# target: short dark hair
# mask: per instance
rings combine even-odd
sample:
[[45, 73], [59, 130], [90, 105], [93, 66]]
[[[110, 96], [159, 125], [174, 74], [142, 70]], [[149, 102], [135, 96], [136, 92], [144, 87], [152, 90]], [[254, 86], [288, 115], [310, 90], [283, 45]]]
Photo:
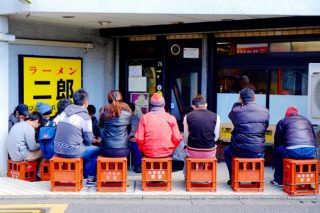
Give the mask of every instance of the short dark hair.
[[28, 120], [33, 121], [38, 120], [40, 123], [42, 119], [42, 116], [39, 112], [35, 111], [31, 113], [30, 113], [27, 119]]
[[253, 90], [249, 88], [245, 88], [241, 90], [240, 93], [240, 98], [242, 99], [243, 103], [253, 102], [254, 100], [254, 96], [255, 94]]
[[198, 94], [196, 95], [192, 98], [192, 105], [198, 107], [202, 105], [208, 104], [207, 103], [205, 99], [202, 95]]
[[58, 114], [60, 114], [64, 111], [66, 107], [72, 104], [72, 103], [69, 99], [65, 98], [60, 100], [59, 101], [57, 105], [58, 110]]
[[88, 94], [84, 89], [80, 89], [78, 90], [73, 93], [73, 98], [75, 106], [76, 105], [81, 106], [86, 102], [84, 101], [88, 100]]
[[90, 115], [94, 115], [96, 113], [96, 109], [94, 105], [88, 105], [87, 109], [89, 114]]

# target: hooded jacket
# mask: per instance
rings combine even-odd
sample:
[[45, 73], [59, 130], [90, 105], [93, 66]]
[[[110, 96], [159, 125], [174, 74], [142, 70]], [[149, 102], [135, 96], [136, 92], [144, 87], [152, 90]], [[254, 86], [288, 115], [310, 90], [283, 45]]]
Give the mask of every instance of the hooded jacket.
[[91, 119], [86, 109], [80, 106], [72, 104], [67, 107], [60, 115], [56, 122], [57, 122], [57, 127], [55, 139], [54, 144], [54, 149], [55, 153], [63, 157], [68, 157], [72, 158], [81, 157], [84, 150], [84, 146], [90, 146], [93, 140], [92, 123]]
[[302, 116], [298, 115], [289, 115], [284, 118], [278, 122], [276, 129], [275, 136], [275, 145], [274, 143], [275, 148], [284, 145], [287, 147], [300, 145], [311, 146], [317, 147], [317, 143], [315, 138], [315, 134], [312, 125], [307, 119]]
[[231, 147], [234, 152], [241, 154], [247, 154], [252, 153], [259, 154], [264, 152], [263, 144], [265, 141], [265, 132], [268, 127], [269, 123], [269, 113], [267, 109], [252, 102], [250, 102], [243, 105], [238, 103], [234, 104], [233, 108], [229, 114], [229, 117], [232, 122], [234, 126], [234, 130], [232, 132], [231, 143]]
[[176, 148], [180, 143], [182, 138], [175, 117], [165, 112], [164, 108], [160, 107], [153, 107], [151, 111], [146, 114], [144, 114], [140, 120], [138, 128], [135, 134], [135, 138], [140, 150], [145, 156], [150, 157], [166, 157], [171, 156]]

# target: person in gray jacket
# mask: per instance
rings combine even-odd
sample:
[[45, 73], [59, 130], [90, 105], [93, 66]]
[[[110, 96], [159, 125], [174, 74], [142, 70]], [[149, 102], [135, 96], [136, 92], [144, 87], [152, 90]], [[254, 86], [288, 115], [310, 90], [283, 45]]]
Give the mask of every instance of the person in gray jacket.
[[87, 184], [93, 182], [96, 175], [96, 159], [100, 152], [100, 147], [91, 145], [96, 142], [93, 136], [91, 119], [88, 113], [87, 108], [89, 104], [88, 99], [88, 93], [83, 89], [78, 89], [73, 95], [74, 104], [69, 105], [60, 115], [58, 119], [56, 120], [57, 124], [57, 129], [54, 144], [54, 150], [57, 155], [61, 157], [70, 158], [75, 158], [82, 157], [84, 161], [84, 177], [88, 179]]
[[12, 127], [7, 138], [6, 144], [9, 155], [12, 161], [34, 161], [42, 157], [40, 149], [39, 144], [36, 143], [35, 136], [35, 129], [39, 127], [42, 118], [40, 113], [36, 112], [32, 112], [26, 122], [19, 122]]
[[21, 121], [25, 121], [27, 117], [30, 113], [29, 114], [28, 106], [24, 104], [18, 104], [13, 113], [10, 114], [8, 121], [8, 132], [10, 131], [13, 125]]

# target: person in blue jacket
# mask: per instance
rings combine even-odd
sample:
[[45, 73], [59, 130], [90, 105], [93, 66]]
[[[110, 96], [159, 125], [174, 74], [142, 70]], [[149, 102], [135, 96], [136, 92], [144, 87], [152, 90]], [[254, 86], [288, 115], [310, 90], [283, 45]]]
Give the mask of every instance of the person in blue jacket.
[[225, 148], [224, 154], [226, 163], [229, 171], [229, 175], [230, 179], [227, 183], [231, 186], [232, 173], [231, 175], [232, 167], [232, 157], [247, 158], [264, 158], [264, 151], [265, 133], [268, 127], [269, 123], [269, 112], [266, 108], [255, 103], [256, 100], [254, 91], [249, 88], [243, 88], [240, 92], [239, 102], [234, 104], [230, 113], [229, 112], [229, 117], [233, 124], [234, 128], [232, 132], [231, 143], [228, 147]]

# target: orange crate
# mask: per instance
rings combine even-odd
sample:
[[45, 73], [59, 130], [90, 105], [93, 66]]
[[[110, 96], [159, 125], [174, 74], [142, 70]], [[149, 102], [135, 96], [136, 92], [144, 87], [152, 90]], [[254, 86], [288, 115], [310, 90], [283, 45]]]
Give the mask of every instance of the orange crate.
[[51, 191], [61, 191], [63, 192], [68, 191], [79, 191], [82, 189], [83, 183], [83, 162], [82, 158], [65, 158], [54, 156], [54, 157], [50, 159], [50, 173], [51, 187]]
[[41, 162], [40, 167], [41, 182], [42, 181], [49, 181], [50, 179], [50, 165], [49, 161], [46, 160], [46, 161]]
[[216, 158], [192, 158], [188, 157], [186, 166], [187, 166], [186, 170], [187, 174], [186, 179], [186, 190], [189, 191], [208, 191], [215, 192], [216, 190], [216, 171], [217, 167], [216, 165], [217, 161]]
[[284, 169], [283, 170], [283, 191], [291, 195], [302, 195], [315, 194], [319, 193], [319, 161], [316, 159], [300, 160], [288, 159], [284, 159], [283, 162]]
[[127, 158], [108, 158], [99, 156], [97, 160], [97, 191], [102, 192], [122, 192], [126, 191], [127, 183]]
[[170, 191], [172, 187], [172, 162], [171, 158], [148, 158], [144, 157], [143, 159], [142, 157], [142, 190], [145, 191]]
[[232, 163], [232, 187], [233, 191], [238, 192], [263, 192], [264, 190], [264, 159], [262, 158], [233, 158]]
[[7, 176], [13, 178], [29, 181], [36, 181], [36, 176], [37, 170], [36, 165], [36, 161], [16, 161], [8, 160], [8, 165]]

